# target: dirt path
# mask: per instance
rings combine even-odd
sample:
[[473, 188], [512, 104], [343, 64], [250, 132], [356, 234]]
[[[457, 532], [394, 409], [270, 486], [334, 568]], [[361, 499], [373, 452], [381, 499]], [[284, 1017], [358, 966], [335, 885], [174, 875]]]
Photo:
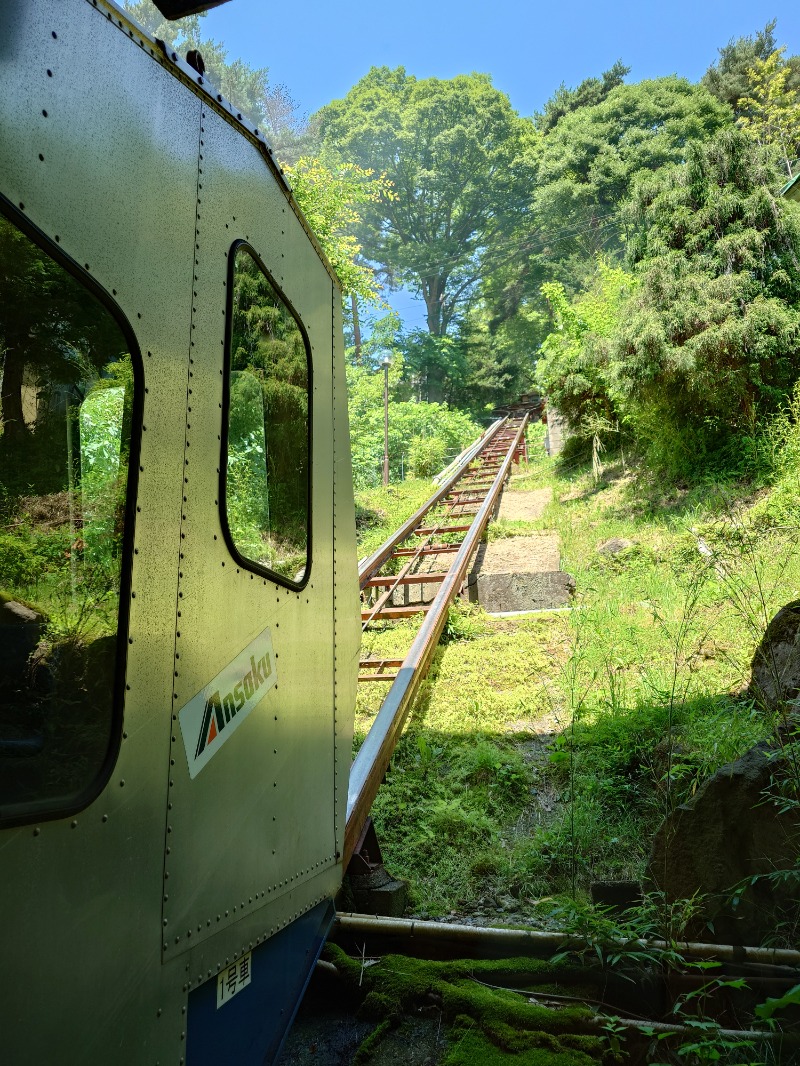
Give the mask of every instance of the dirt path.
[[545, 509], [552, 500], [553, 495], [551, 487], [529, 490], [515, 490], [511, 487], [503, 492], [498, 518], [508, 520], [523, 520], [532, 521], [541, 517]]

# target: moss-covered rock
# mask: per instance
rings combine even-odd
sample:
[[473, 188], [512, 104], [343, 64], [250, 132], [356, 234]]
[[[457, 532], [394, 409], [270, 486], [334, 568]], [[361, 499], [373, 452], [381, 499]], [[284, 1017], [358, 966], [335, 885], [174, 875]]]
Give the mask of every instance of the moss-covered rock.
[[360, 1016], [381, 1021], [378, 1027], [362, 1045], [356, 1062], [371, 1062], [382, 1041], [402, 1016], [433, 1010], [440, 1010], [447, 1044], [441, 1066], [518, 1064], [528, 1066], [586, 1066], [601, 1061], [604, 1043], [598, 1033], [592, 1010], [579, 1004], [554, 1010], [528, 998], [523, 990], [558, 985], [559, 976], [572, 986], [577, 974], [574, 966], [533, 959], [432, 961], [389, 955], [367, 967], [332, 944], [326, 949], [351, 991], [361, 996]]

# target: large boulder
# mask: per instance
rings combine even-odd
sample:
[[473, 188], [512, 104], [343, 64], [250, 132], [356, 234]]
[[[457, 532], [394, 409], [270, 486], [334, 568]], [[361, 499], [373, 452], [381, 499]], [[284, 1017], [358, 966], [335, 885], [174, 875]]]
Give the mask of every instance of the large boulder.
[[[668, 902], [700, 895], [698, 915], [687, 931], [688, 938], [709, 938], [708, 922], [717, 942], [759, 944], [781, 924], [796, 919], [800, 905], [795, 880], [759, 877], [753, 885], [748, 879], [793, 867], [800, 853], [800, 824], [792, 804], [797, 798], [797, 781], [793, 779], [790, 760], [779, 749], [762, 742], [706, 780], [693, 797], [666, 818], [655, 836], [647, 870], [648, 886], [664, 892]], [[776, 802], [779, 791], [784, 803]]]
[[796, 699], [800, 693], [800, 599], [789, 603], [780, 609], [770, 622], [763, 637], [754, 654], [751, 666], [750, 694], [767, 710], [784, 710], [789, 701]]
[[597, 549], [598, 554], [611, 556], [615, 556], [625, 552], [637, 546], [637, 541], [621, 538], [610, 538], [599, 545]]
[[39, 644], [43, 633], [45, 620], [42, 615], [23, 604], [13, 600], [2, 598], [0, 602], [0, 689], [16, 689], [25, 684], [28, 671], [29, 659]]

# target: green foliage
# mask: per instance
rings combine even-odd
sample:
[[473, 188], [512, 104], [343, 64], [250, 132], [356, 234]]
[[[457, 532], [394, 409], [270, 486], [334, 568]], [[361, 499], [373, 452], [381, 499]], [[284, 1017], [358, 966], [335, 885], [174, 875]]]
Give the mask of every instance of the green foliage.
[[504, 220], [518, 209], [517, 199], [529, 176], [523, 161], [523, 148], [531, 129], [511, 108], [507, 97], [492, 86], [488, 75], [461, 75], [449, 80], [417, 79], [400, 68], [393, 70], [373, 67], [342, 100], [332, 102], [319, 113], [322, 143], [363, 167], [381, 173], [392, 185], [395, 197], [385, 197], [364, 214], [364, 224], [358, 235], [367, 259], [379, 265], [389, 283], [408, 285], [426, 300], [429, 330], [435, 337], [444, 336], [480, 276], [482, 262], [502, 232]]
[[785, 48], [779, 48], [765, 59], [757, 58], [753, 67], [748, 70], [747, 93], [737, 102], [738, 124], [755, 143], [773, 150], [791, 178], [792, 163], [800, 148], [800, 86], [791, 87], [797, 73], [783, 57]]
[[270, 528], [269, 503], [270, 498], [266, 466], [266, 446], [264, 424], [264, 403], [261, 383], [248, 371], [237, 371], [231, 375], [226, 482], [226, 506], [229, 529], [234, 542], [241, 553], [247, 558], [261, 560], [264, 552], [263, 533]]
[[675, 76], [616, 86], [597, 104], [580, 108], [564, 116], [541, 143], [534, 206], [535, 218], [547, 241], [556, 245], [549, 254], [579, 277], [580, 265], [592, 264], [597, 254], [607, 249], [620, 250], [626, 226], [618, 224], [617, 208], [629, 192], [635, 176], [643, 171], [653, 172], [669, 163], [683, 161], [688, 144], [704, 140], [732, 119], [729, 111], [704, 89]]
[[354, 235], [360, 221], [360, 212], [365, 204], [373, 204], [385, 197], [390, 199], [394, 195], [388, 181], [352, 163], [335, 163], [328, 166], [319, 159], [304, 157], [285, 169], [295, 196], [322, 248], [340, 279], [345, 294], [356, 296], [369, 303], [377, 301], [377, 283], [373, 270], [356, 260], [361, 249]]
[[800, 223], [795, 207], [774, 197], [774, 171], [743, 134], [729, 127], [705, 143], [688, 146], [686, 162], [638, 178], [623, 213], [629, 233], [629, 258], [635, 269], [633, 276], [603, 263], [588, 287], [570, 301], [563, 287], [552, 283], [542, 286], [558, 328], [544, 340], [537, 378], [577, 434], [589, 435], [623, 426], [654, 468], [684, 477], [706, 469], [753, 469], [765, 415], [778, 409], [788, 396], [800, 370], [797, 359]]
[[[703, 779], [773, 733], [773, 720], [737, 694], [747, 682], [752, 654], [767, 622], [800, 581], [800, 556], [793, 545], [795, 518], [784, 532], [768, 527], [762, 500], [743, 530], [722, 493], [709, 483], [691, 492], [665, 492], [666, 482], [634, 481], [612, 465], [599, 484], [570, 470], [556, 476], [554, 464], [542, 459], [535, 468], [537, 485], [552, 483], [555, 499], [536, 528], [556, 529], [561, 534], [563, 566], [577, 579], [580, 611], [523, 619], [494, 619], [473, 608], [455, 610], [425, 686], [373, 810], [389, 869], [412, 882], [414, 913], [436, 918], [454, 909], [485, 923], [540, 924], [546, 918], [532, 900], [562, 892], [584, 896], [592, 879], [640, 879], [653, 835], [664, 815], [692, 796]], [[365, 634], [364, 654], [401, 656], [414, 635], [412, 626]], [[362, 737], [377, 697], [361, 686], [356, 729]], [[614, 536], [636, 542], [614, 558], [597, 552], [597, 545]], [[696, 549], [700, 535], [713, 553], [711, 562]], [[797, 434], [793, 417], [786, 411], [786, 431]], [[669, 916], [670, 930], [681, 916]]]
[[404, 359], [414, 391], [419, 399], [428, 402], [452, 402], [457, 395], [463, 395], [468, 373], [464, 349], [459, 339], [447, 336], [436, 336], [421, 330], [416, 330], [402, 338], [402, 344]]
[[[702, 83], [716, 98], [736, 111], [740, 100], [749, 94], [749, 81], [748, 72], [760, 61], [766, 60], [778, 48], [775, 36], [776, 20], [772, 19], [754, 36], [745, 36], [731, 40], [719, 50], [719, 59], [709, 67], [702, 79]], [[800, 57], [794, 56], [789, 61], [793, 71], [791, 82], [793, 87], [800, 83]]]
[[[393, 399], [399, 392], [402, 396], [404, 363], [398, 352], [389, 368], [389, 456], [390, 480], [395, 483], [408, 468], [415, 477], [428, 477], [436, 473], [480, 434], [480, 428], [465, 414], [442, 404]], [[363, 365], [347, 367], [352, 459], [355, 485], [360, 488], [376, 485], [381, 479], [384, 442], [384, 375]]]
[[776, 1013], [783, 1011], [788, 1007], [800, 1005], [800, 984], [795, 986], [781, 997], [769, 998], [763, 1003], [756, 1007], [756, 1015], [763, 1020], [772, 1019]]
[[485, 739], [480, 739], [471, 752], [465, 754], [461, 769], [465, 782], [471, 786], [486, 786], [499, 800], [512, 804], [518, 803], [523, 799], [528, 787], [529, 775], [524, 761], [520, 754], [512, 748], [500, 746]]
[[624, 414], [605, 342], [621, 324], [627, 301], [636, 288], [636, 278], [600, 257], [594, 277], [585, 290], [571, 301], [560, 283], [547, 283], [542, 286], [542, 294], [548, 302], [556, 328], [544, 340], [536, 370], [537, 383], [567, 421], [572, 431], [579, 435], [594, 435], [602, 425], [610, 425]]
[[429, 480], [405, 479], [385, 487], [380, 483], [356, 490], [358, 552], [360, 557], [365, 557], [386, 540], [410, 514], [423, 504], [434, 493], [435, 487]]
[[231, 392], [226, 504], [231, 531], [243, 539], [236, 544], [247, 557], [292, 576], [305, 561], [308, 526], [309, 410], [309, 368], [305, 341], [295, 318], [246, 248], [236, 254], [231, 347]]
[[568, 89], [563, 82], [545, 105], [542, 113], [537, 113], [534, 119], [537, 129], [544, 134], [550, 132], [558, 123], [566, 115], [581, 108], [598, 104], [608, 95], [611, 90], [622, 84], [625, 77], [631, 70], [619, 60], [607, 71], [603, 72], [600, 78], [590, 77], [581, 82], [576, 89]]
[[[125, 487], [127, 468], [122, 456], [123, 430], [126, 406], [130, 418], [131, 393], [122, 386], [112, 386], [108, 382], [104, 387], [92, 389], [82, 403], [79, 414], [81, 487], [83, 525], [82, 534], [87, 560], [93, 564], [109, 566], [120, 548], [115, 532], [125, 504]], [[125, 439], [126, 449], [130, 438]]]
[[502, 303], [504, 293], [508, 295], [506, 286], [507, 272], [491, 271], [482, 278], [481, 300], [473, 303], [459, 325], [457, 341], [460, 359], [458, 380], [452, 383], [451, 399], [456, 404], [477, 414], [493, 409], [500, 404], [515, 401], [522, 393], [534, 391], [534, 361], [531, 354], [539, 343], [544, 316], [526, 307], [513, 308]]
[[[630, 253], [640, 285], [610, 346], [616, 377], [637, 433], [654, 464], [679, 470], [698, 465], [786, 398], [799, 372], [795, 354], [800, 321], [796, 305], [799, 280], [800, 225], [793, 207], [776, 200], [770, 189], [773, 174], [742, 134], [728, 129], [703, 145], [690, 145], [684, 166], [668, 168], [638, 183], [626, 215], [632, 231]], [[690, 454], [676, 454], [672, 445], [690, 429], [695, 435]]]
[[[78, 388], [84, 380], [93, 378], [106, 363], [125, 353], [127, 344], [114, 319], [106, 313], [98, 315], [96, 302], [87, 297], [86, 290], [6, 219], [0, 216], [0, 290], [4, 294], [0, 315], [0, 355], [3, 361], [2, 388], [2, 453], [13, 451], [15, 442], [28, 437], [21, 399], [25, 367], [35, 359], [36, 367], [51, 389], [57, 386]], [[9, 462], [7, 486], [17, 479], [13, 456]]]
[[38, 567], [39, 561], [31, 543], [21, 538], [18, 534], [0, 533], [0, 587], [7, 589], [31, 587], [35, 583], [38, 573]]
[[5, 218], [0, 217], [0, 356], [2, 367], [0, 442], [0, 583], [9, 595], [34, 600], [36, 608], [46, 619], [48, 638], [83, 640], [115, 632], [126, 481], [131, 434], [133, 371], [126, 340], [114, 319], [83, 286]]
[[447, 451], [446, 441], [440, 437], [432, 437], [426, 438], [417, 436], [411, 439], [408, 455], [408, 465], [412, 476], [420, 478], [431, 478], [442, 470], [446, 464], [445, 459]]

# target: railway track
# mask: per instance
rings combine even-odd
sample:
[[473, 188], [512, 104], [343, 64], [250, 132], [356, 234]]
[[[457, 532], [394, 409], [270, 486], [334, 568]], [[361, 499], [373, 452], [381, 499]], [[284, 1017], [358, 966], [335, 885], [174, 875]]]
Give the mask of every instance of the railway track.
[[371, 727], [352, 765], [350, 773], [344, 851], [345, 866], [360, 848], [372, 805], [420, 685], [427, 671], [447, 619], [450, 605], [463, 588], [471, 561], [496, 508], [513, 463], [526, 456], [525, 432], [531, 411], [520, 411], [498, 419], [460, 458], [447, 474], [442, 486], [388, 539], [359, 566], [363, 631], [388, 621], [420, 615], [421, 623], [408, 652], [403, 657], [365, 658], [360, 661], [359, 683], [385, 682], [390, 684]]

